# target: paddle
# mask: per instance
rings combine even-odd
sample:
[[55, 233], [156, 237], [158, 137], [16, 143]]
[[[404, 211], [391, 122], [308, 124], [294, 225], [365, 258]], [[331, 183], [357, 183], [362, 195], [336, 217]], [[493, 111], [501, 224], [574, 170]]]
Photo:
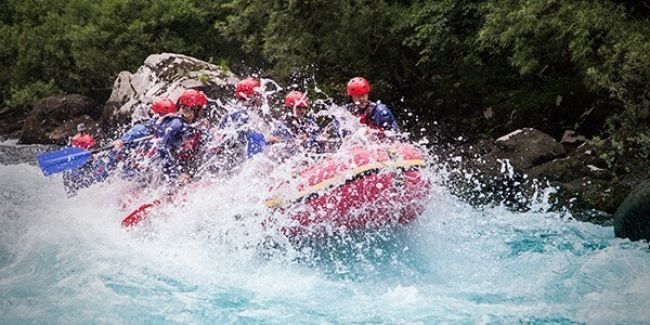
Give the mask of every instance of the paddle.
[[182, 188], [177, 187], [170, 192], [168, 191], [152, 201], [141, 205], [126, 216], [121, 222], [122, 228], [127, 229], [133, 228], [148, 217], [149, 212], [163, 204], [181, 204], [185, 203], [186, 196], [190, 194], [201, 186], [208, 186], [211, 182], [205, 183], [190, 183], [186, 186]]
[[136, 225], [141, 221], [145, 219], [150, 208], [155, 207], [161, 204], [161, 199], [157, 199], [150, 203], [146, 203], [141, 205], [122, 220], [121, 224], [123, 228], [128, 228], [132, 227]]
[[[93, 154], [108, 150], [113, 148], [113, 144], [96, 149], [90, 150], [86, 150], [76, 147], [68, 147], [55, 151], [40, 154], [37, 158], [39, 166], [45, 176], [47, 176], [64, 171], [78, 168], [84, 165]], [[150, 135], [132, 141], [124, 142], [124, 144], [134, 143], [151, 139], [154, 136]]]

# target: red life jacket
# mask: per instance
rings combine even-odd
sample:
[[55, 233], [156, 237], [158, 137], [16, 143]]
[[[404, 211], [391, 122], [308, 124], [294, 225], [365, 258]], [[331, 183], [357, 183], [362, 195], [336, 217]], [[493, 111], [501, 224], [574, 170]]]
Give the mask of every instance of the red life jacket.
[[[359, 120], [361, 124], [365, 125], [373, 129], [375, 129], [383, 131], [384, 129], [382, 126], [378, 125], [370, 118], [369, 117], [372, 113], [373, 112], [366, 112], [368, 111], [365, 112], [359, 116]], [[374, 106], [373, 109], [374, 111]]]
[[194, 129], [189, 136], [183, 138], [178, 154], [178, 158], [182, 160], [191, 160], [195, 158], [196, 150], [197, 152], [200, 142], [200, 133]]

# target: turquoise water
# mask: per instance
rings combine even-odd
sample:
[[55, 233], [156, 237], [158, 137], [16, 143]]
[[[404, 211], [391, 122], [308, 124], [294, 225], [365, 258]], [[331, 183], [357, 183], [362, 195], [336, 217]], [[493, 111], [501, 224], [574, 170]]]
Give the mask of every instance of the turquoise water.
[[632, 324], [650, 323], [650, 257], [647, 243], [636, 243], [614, 238], [612, 228], [578, 222], [565, 215], [547, 212], [543, 203], [526, 213], [513, 213], [503, 208], [475, 209], [450, 196], [444, 188], [435, 185], [426, 213], [414, 223], [406, 227], [371, 233], [356, 233], [305, 242], [298, 245], [261, 226], [264, 210], [244, 198], [254, 197], [260, 189], [240, 178], [189, 197], [190, 204], [181, 208], [168, 207], [155, 222], [136, 231], [124, 232], [118, 225], [125, 213], [116, 204], [126, 184], [111, 183], [89, 189], [70, 199], [66, 198], [60, 178], [44, 178], [34, 166], [17, 165], [0, 168], [0, 323], [104, 323], [117, 324], [152, 323], [477, 323], [481, 324], [534, 323], [571, 324], [575, 323]]

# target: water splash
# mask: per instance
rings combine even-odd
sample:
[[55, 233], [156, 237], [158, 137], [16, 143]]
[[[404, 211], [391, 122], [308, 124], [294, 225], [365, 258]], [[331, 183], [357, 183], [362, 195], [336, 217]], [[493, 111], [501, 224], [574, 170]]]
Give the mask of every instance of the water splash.
[[[541, 187], [534, 193], [526, 212], [515, 212], [504, 205], [473, 207], [454, 196], [447, 185], [451, 172], [441, 164], [424, 171], [433, 186], [425, 212], [412, 224], [361, 232], [340, 232], [324, 237], [289, 238], [276, 228], [264, 225], [270, 214], [263, 203], [276, 181], [292, 179], [295, 164], [312, 163], [318, 156], [298, 155], [280, 162], [260, 156], [247, 162], [238, 172], [228, 177], [206, 173], [208, 184], [178, 198], [186, 203], [167, 205], [140, 227], [125, 232], [119, 225], [122, 218], [133, 206], [157, 196], [148, 192], [131, 202], [133, 185], [116, 177], [79, 191], [76, 197], [67, 198], [60, 177], [44, 178], [36, 167], [24, 164], [0, 167], [0, 323], [231, 323], [236, 322], [291, 323], [414, 323], [647, 323], [650, 306], [650, 261], [646, 243], [636, 243], [614, 238], [612, 228], [577, 222], [566, 211], [552, 212], [547, 200], [554, 189]], [[358, 123], [342, 106], [330, 105], [319, 116], [334, 116], [350, 129], [358, 130]], [[366, 133], [352, 135], [353, 143], [370, 145]], [[474, 177], [466, 172], [468, 182]], [[474, 184], [479, 192], [482, 184]]]
[[149, 226], [127, 233], [118, 226], [123, 212], [115, 204], [127, 184], [113, 182], [80, 191], [78, 196], [67, 200], [59, 178], [43, 178], [34, 166], [0, 166], [1, 193], [0, 244], [0, 316], [3, 323], [30, 322], [245, 322], [469, 322], [474, 323], [549, 322], [564, 323], [579, 322], [640, 323], [647, 320], [650, 262], [646, 245], [613, 238], [612, 228], [576, 222], [565, 214], [546, 212], [543, 203], [526, 213], [515, 213], [504, 207], [476, 209], [458, 200], [442, 186], [433, 186], [433, 196], [425, 214], [410, 226], [368, 233], [349, 233], [295, 244], [260, 225], [263, 208], [241, 199], [259, 197], [259, 191], [248, 183], [256, 168], [251, 168], [239, 176], [195, 194], [190, 205], [171, 207]]

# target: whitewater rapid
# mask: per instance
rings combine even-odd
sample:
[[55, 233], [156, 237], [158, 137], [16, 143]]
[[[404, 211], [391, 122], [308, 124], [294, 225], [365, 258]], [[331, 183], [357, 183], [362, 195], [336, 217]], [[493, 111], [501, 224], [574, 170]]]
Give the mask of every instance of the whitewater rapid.
[[508, 211], [501, 207], [478, 209], [466, 205], [434, 182], [433, 193], [425, 214], [409, 226], [384, 232], [360, 233], [318, 240], [298, 247], [273, 230], [261, 226], [266, 212], [257, 199], [260, 191], [244, 175], [192, 195], [184, 207], [168, 207], [154, 224], [128, 233], [119, 226], [125, 212], [118, 204], [128, 185], [117, 182], [102, 184], [81, 191], [76, 197], [67, 198], [60, 176], [44, 177], [34, 165], [0, 165], [0, 324], [33, 323], [230, 323], [235, 322], [266, 323], [574, 323], [631, 324], [650, 322], [650, 257], [647, 243], [634, 243], [614, 237], [612, 228], [574, 221], [568, 214], [549, 212], [542, 202], [526, 213]]

